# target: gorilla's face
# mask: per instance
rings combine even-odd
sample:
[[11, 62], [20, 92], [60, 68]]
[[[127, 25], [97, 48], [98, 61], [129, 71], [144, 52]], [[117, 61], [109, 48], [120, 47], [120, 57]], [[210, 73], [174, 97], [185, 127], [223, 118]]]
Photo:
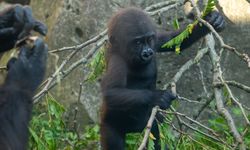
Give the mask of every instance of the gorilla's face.
[[149, 31], [147, 32], [134, 37], [128, 42], [127, 46], [127, 50], [129, 54], [127, 55], [131, 56], [127, 58], [131, 60], [132, 60], [133, 63], [146, 64], [151, 61], [155, 54], [155, 49], [154, 51], [156, 36], [155, 38], [155, 34], [153, 31]]

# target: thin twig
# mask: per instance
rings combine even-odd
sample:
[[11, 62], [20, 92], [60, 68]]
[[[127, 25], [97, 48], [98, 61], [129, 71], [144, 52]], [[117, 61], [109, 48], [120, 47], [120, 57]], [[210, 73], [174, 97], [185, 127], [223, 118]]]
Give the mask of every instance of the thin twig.
[[164, 12], [168, 11], [181, 5], [180, 1], [179, 3], [178, 1], [177, 3], [167, 6], [157, 10], [149, 12], [146, 12], [151, 16], [152, 16], [156, 15], [160, 13], [160, 14]]
[[168, 114], [177, 115], [183, 117], [197, 125], [198, 125], [203, 128], [207, 130], [217, 137], [219, 137], [219, 135], [212, 129], [208, 127], [193, 119], [182, 113], [178, 112], [175, 111], [175, 112], [166, 111], [162, 110], [159, 111], [163, 111], [163, 112]]
[[[236, 87], [245, 91], [249, 93], [250, 93], [250, 87], [241, 83], [234, 81], [224, 81], [226, 84]], [[222, 82], [218, 82], [217, 84], [216, 82], [214, 86], [220, 86], [224, 84]]]
[[192, 100], [189, 99], [184, 97], [178, 96], [178, 100], [186, 101], [186, 102], [200, 104], [206, 104], [203, 102]]
[[82, 93], [82, 83], [80, 83], [79, 94], [78, 93], [78, 98], [75, 109], [74, 110], [74, 114], [73, 125], [74, 131], [77, 135], [78, 139], [80, 139], [80, 135], [78, 133], [77, 118], [78, 110], [79, 110], [78, 106], [80, 105], [80, 100]]
[[150, 12], [148, 11], [152, 11], [156, 9], [160, 9], [160, 8], [168, 6], [176, 3], [176, 0], [170, 0], [166, 1], [157, 3], [145, 8], [144, 10]]
[[248, 126], [250, 125], [250, 123], [248, 119], [248, 117], [244, 109], [242, 104], [237, 99], [233, 94], [231, 90], [228, 85], [228, 84], [225, 83], [223, 78], [221, 76], [220, 79], [226, 88], [229, 94], [229, 95], [233, 101], [233, 102], [237, 104], [239, 108], [240, 108], [244, 118]]
[[106, 42], [107, 38], [107, 37], [103, 39], [95, 45], [95, 47], [90, 50], [87, 55], [74, 63], [66, 70], [65, 71], [61, 71], [58, 73], [59, 77], [58, 80], [51, 82], [50, 86], [47, 87], [49, 88], [45, 88], [47, 89], [42, 91], [44, 92], [39, 92], [38, 94], [33, 97], [34, 103], [37, 103], [40, 98], [45, 95], [45, 93], [56, 85], [69, 74], [80, 65], [85, 64], [87, 63], [90, 58], [92, 58], [92, 57], [102, 45]]
[[147, 143], [150, 133], [155, 117], [159, 108], [159, 106], [155, 106], [152, 110], [150, 117], [147, 124], [146, 129], [143, 140], [140, 146], [139, 146], [138, 150], [142, 150], [146, 147]]
[[205, 55], [206, 53], [207, 55], [208, 49], [209, 48], [205, 48], [200, 50], [199, 50], [196, 55], [195, 58], [192, 59], [186, 62], [179, 70], [171, 80], [171, 81], [167, 83], [169, 84], [164, 85], [164, 89], [167, 89], [172, 82], [177, 83], [184, 73], [191, 67], [195, 64], [199, 62]]
[[49, 51], [50, 53], [54, 53], [66, 51], [71, 50], [78, 50], [82, 49], [91, 44], [92, 44], [105, 37], [107, 33], [107, 29], [106, 29], [103, 31], [102, 32], [91, 39], [79, 45], [68, 47], [64, 47], [62, 48]]

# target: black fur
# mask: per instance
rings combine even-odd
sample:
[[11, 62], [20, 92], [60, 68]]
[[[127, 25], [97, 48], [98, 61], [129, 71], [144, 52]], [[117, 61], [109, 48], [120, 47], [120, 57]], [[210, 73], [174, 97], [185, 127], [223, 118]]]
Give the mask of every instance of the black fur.
[[17, 41], [29, 35], [32, 30], [33, 30], [43, 35], [47, 34], [47, 28], [44, 24], [39, 21], [35, 20], [32, 15], [32, 11], [30, 7], [26, 6], [16, 5], [14, 5], [1, 12], [0, 13], [0, 44], [1, 42], [0, 48], [0, 52], [2, 52], [6, 51], [10, 49], [15, 45]]
[[[9, 64], [9, 70], [4, 84], [0, 88], [0, 144], [0, 150], [25, 150], [27, 145], [28, 137], [28, 126], [30, 118], [32, 107], [32, 97], [36, 89], [42, 81], [45, 71], [47, 55], [47, 46], [43, 44], [43, 40], [39, 39], [35, 41], [35, 47], [31, 50], [24, 47], [21, 48], [19, 56], [17, 60], [13, 61], [11, 59], [11, 64]], [[31, 55], [29, 51], [33, 51]]]
[[[34, 43], [34, 47], [30, 49], [24, 45], [20, 47], [20, 50], [18, 58], [13, 58], [8, 62], [7, 67], [8, 71], [6, 79], [3, 85], [0, 86], [0, 150], [26, 150], [28, 141], [28, 125], [31, 117], [32, 105], [32, 98], [37, 88], [42, 81], [45, 72], [47, 56], [47, 52], [48, 50], [46, 44], [44, 44], [42, 39], [37, 39]], [[33, 30], [46, 35], [47, 28], [41, 23], [37, 21], [32, 18], [31, 10], [27, 7], [23, 7], [19, 5], [6, 9], [0, 13], [0, 52], [6, 51], [10, 49], [15, 45], [16, 41], [24, 37], [25, 36], [29, 35], [30, 31]]]

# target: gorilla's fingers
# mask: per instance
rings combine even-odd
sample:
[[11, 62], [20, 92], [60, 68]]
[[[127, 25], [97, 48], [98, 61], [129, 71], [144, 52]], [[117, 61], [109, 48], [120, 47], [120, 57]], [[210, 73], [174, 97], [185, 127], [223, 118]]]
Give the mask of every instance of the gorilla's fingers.
[[218, 24], [217, 31], [222, 31], [225, 27], [225, 20], [223, 20], [220, 24], [219, 26]]
[[14, 65], [17, 60], [17, 58], [14, 58], [14, 57], [10, 59], [7, 64], [7, 70], [8, 70]]
[[215, 27], [217, 28], [221, 23], [222, 21], [223, 23], [223, 16], [218, 16], [215, 21], [214, 24]]
[[34, 45], [33, 50], [32, 48], [33, 53], [31, 57], [30, 56], [30, 61], [40, 61], [42, 63], [46, 61], [47, 56], [48, 48], [46, 44], [44, 44], [43, 40], [40, 38], [39, 38], [35, 41]]
[[35, 31], [39, 33], [44, 36], [47, 34], [47, 29], [46, 25], [45, 25], [41, 22], [39, 21], [35, 21], [34, 30]]
[[19, 59], [24, 62], [26, 63], [28, 61], [27, 54], [28, 50], [27, 47], [23, 46], [20, 48], [20, 50], [18, 58]]
[[45, 46], [42, 39], [41, 38], [37, 38], [39, 39], [36, 39], [34, 43], [33, 54], [35, 57], [39, 56], [42, 52], [43, 54], [43, 50]]
[[24, 15], [24, 11], [22, 6], [18, 4], [14, 6], [16, 7], [13, 8], [14, 21], [18, 24], [20, 24], [18, 25], [25, 23], [23, 21]]
[[34, 24], [35, 21], [34, 20], [32, 14], [32, 9], [30, 7], [26, 6], [22, 9], [24, 9], [24, 18], [23, 18], [25, 23], [30, 24]]
[[213, 24], [218, 16], [220, 14], [218, 12], [214, 11], [212, 12], [205, 17], [205, 20], [209, 22], [211, 24]]
[[23, 28], [21, 32], [18, 36], [18, 39], [21, 39], [25, 37], [26, 36], [28, 36], [33, 29], [35, 24], [35, 22], [32, 16], [32, 12], [31, 8], [26, 6], [26, 7], [23, 8], [24, 13], [23, 20], [22, 22], [24, 23], [23, 26]]

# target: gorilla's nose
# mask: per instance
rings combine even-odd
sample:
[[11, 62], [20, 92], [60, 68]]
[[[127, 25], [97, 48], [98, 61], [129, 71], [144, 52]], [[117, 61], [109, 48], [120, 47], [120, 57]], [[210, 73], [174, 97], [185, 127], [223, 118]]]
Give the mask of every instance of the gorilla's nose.
[[147, 60], [151, 59], [154, 53], [155, 52], [151, 49], [145, 49], [147, 50], [143, 50], [141, 56], [143, 60]]

